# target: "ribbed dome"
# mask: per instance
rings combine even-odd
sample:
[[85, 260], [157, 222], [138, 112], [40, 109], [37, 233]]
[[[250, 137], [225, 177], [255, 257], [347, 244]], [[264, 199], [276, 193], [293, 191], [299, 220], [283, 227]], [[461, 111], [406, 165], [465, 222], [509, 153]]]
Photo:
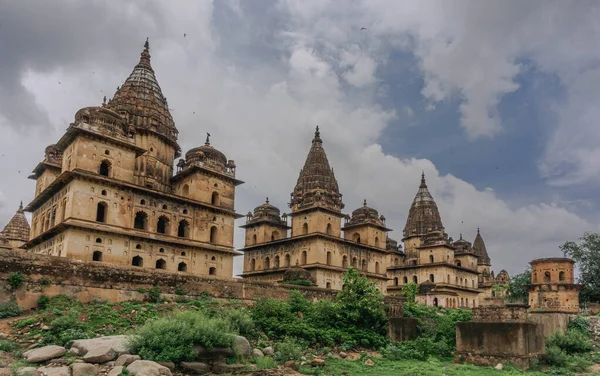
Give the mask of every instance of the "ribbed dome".
[[479, 228], [478, 227], [477, 234], [477, 235], [473, 243], [473, 249], [475, 253], [479, 256], [478, 263], [478, 264], [483, 265], [489, 265], [491, 264], [491, 260], [487, 252], [485, 244], [480, 232]]
[[353, 211], [351, 218], [346, 224], [346, 226], [349, 226], [361, 224], [374, 224], [382, 227], [386, 224], [383, 223], [383, 218], [379, 217], [378, 211], [372, 208], [367, 206], [366, 200], [363, 201], [363, 206]]
[[463, 238], [462, 234], [461, 232], [459, 240], [455, 241], [452, 245], [457, 248], [457, 252], [464, 252], [471, 251], [472, 247], [471, 243]]
[[204, 163], [209, 167], [215, 168], [219, 170], [224, 170], [226, 167], [228, 162], [226, 156], [221, 152], [210, 145], [209, 135], [207, 135], [205, 145], [191, 149], [187, 152], [185, 156], [187, 165], [192, 164], [195, 162], [200, 162]]
[[318, 126], [317, 126], [311, 148], [309, 152], [303, 168], [300, 173], [297, 183], [292, 194], [290, 207], [297, 210], [313, 206], [323, 206], [336, 211], [343, 209], [342, 196], [339, 191], [338, 184], [333, 172], [330, 166], [324, 149], [322, 143]]
[[442, 224], [440, 215], [436, 204], [427, 187], [424, 174], [422, 174], [421, 181], [418, 191], [411, 206], [404, 231], [404, 237], [406, 238], [412, 236], [422, 236], [433, 231], [441, 231], [443, 234], [445, 230]]
[[275, 206], [270, 203], [267, 196], [265, 203], [255, 208], [253, 213], [249, 212], [247, 216], [247, 220], [246, 225], [248, 225], [260, 222], [270, 222], [277, 225], [286, 226], [287, 228], [287, 223], [281, 216], [280, 210]]
[[254, 210], [254, 216], [264, 216], [273, 215], [279, 217], [280, 215], [280, 210], [276, 207], [275, 206], [270, 204], [268, 197], [267, 196], [265, 203], [261, 205], [256, 207]]
[[29, 240], [30, 226], [24, 214], [22, 202], [16, 213], [4, 228], [0, 234], [0, 239], [11, 240], [17, 240], [25, 242]]
[[179, 152], [179, 147], [176, 143], [178, 135], [178, 131], [168, 108], [168, 104], [157, 81], [152, 67], [150, 63], [149, 44], [147, 40], [139, 62], [135, 67], [130, 75], [116, 92], [113, 97], [106, 106], [125, 117], [129, 124], [133, 124], [136, 128], [150, 130], [159, 134], [175, 145]]

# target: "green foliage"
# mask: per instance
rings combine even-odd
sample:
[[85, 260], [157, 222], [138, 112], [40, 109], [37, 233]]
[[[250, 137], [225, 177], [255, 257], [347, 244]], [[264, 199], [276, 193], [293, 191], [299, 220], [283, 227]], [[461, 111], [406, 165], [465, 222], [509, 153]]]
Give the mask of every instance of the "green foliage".
[[586, 318], [581, 316], [576, 316], [575, 318], [571, 320], [568, 326], [568, 330], [571, 331], [578, 331], [585, 335], [585, 336], [589, 336], [588, 327], [588, 322]]
[[529, 293], [523, 288], [526, 286], [531, 284], [531, 272], [528, 267], [525, 271], [519, 274], [512, 276], [509, 283], [507, 288], [508, 296], [509, 301], [514, 302], [519, 302], [528, 303], [529, 299]]
[[275, 357], [278, 361], [283, 362], [290, 360], [299, 361], [302, 355], [303, 346], [300, 343], [293, 339], [288, 337], [283, 340], [283, 341], [276, 344], [275, 353]]
[[157, 303], [159, 303], [161, 300], [161, 294], [162, 292], [159, 286], [154, 286], [148, 290], [148, 295], [150, 302]]
[[45, 334], [43, 342], [46, 343], [51, 343], [65, 346], [72, 341], [78, 339], [84, 339], [90, 337], [84, 324], [78, 321], [74, 314], [63, 316], [61, 316], [50, 322], [50, 330]]
[[146, 288], [142, 288], [140, 287], [135, 290], [139, 293], [145, 294], [143, 293], [146, 293], [148, 290]]
[[270, 357], [266, 356], [261, 358], [256, 358], [256, 368], [259, 369], [269, 369], [274, 368], [276, 367], [276, 363], [274, 359]]
[[56, 295], [58, 296], [51, 297], [48, 304], [47, 308], [52, 310], [61, 311], [73, 311], [81, 308], [83, 304], [76, 299], [65, 295]]
[[554, 333], [547, 338], [546, 345], [547, 347], [551, 347], [555, 346], [563, 350], [569, 355], [584, 353], [589, 352], [594, 348], [588, 337], [579, 330], [568, 330], [565, 334], [559, 333]]
[[136, 331], [130, 338], [130, 346], [133, 353], [138, 354], [144, 359], [159, 361], [170, 361], [177, 362], [194, 360], [197, 353], [194, 346], [200, 345], [208, 349], [216, 347], [230, 347], [233, 340], [231, 327], [225, 319], [217, 317], [210, 317], [202, 312], [194, 311], [180, 312], [155, 320], [150, 321]]
[[388, 359], [397, 360], [409, 359], [422, 360], [427, 360], [430, 356], [439, 357], [445, 357], [450, 356], [453, 352], [446, 341], [437, 341], [432, 337], [422, 336], [410, 341], [399, 342], [393, 345], [389, 345], [383, 352], [384, 356]]
[[13, 301], [10, 301], [6, 302], [0, 303], [0, 319], [5, 318], [17, 316], [22, 313], [22, 308], [18, 306], [19, 305], [15, 302]]
[[249, 311], [240, 309], [218, 309], [218, 317], [219, 317], [227, 321], [232, 331], [237, 334], [243, 336], [247, 338], [257, 338], [258, 334], [257, 332], [255, 323], [250, 315]]
[[10, 340], [0, 340], [0, 351], [11, 352], [16, 349], [16, 344], [14, 341]]
[[47, 286], [51, 285], [51, 280], [46, 277], [42, 277], [39, 281], [39, 284], [43, 286]]
[[569, 358], [566, 352], [557, 346], [549, 346], [547, 345], [543, 359], [544, 363], [551, 366], [558, 367], [563, 367], [567, 365]]
[[358, 346], [374, 348], [386, 346], [387, 320], [383, 306], [382, 296], [375, 286], [355, 270], [351, 268], [345, 276], [343, 290], [339, 292], [335, 300], [324, 300], [316, 302], [309, 301], [298, 291], [291, 291], [288, 301], [278, 301], [270, 299], [260, 299], [251, 310], [251, 315], [257, 327], [265, 333], [270, 339], [282, 339], [290, 337], [308, 344], [324, 346], [330, 346], [340, 345], [345, 350]]
[[583, 289], [580, 293], [580, 302], [600, 302], [600, 234], [588, 232], [585, 232], [581, 238], [579, 238], [579, 243], [569, 241], [560, 246], [565, 255], [570, 257], [576, 261], [579, 269], [579, 283], [583, 285]]
[[181, 287], [177, 287], [177, 288], [175, 292], [176, 295], [180, 295], [180, 296], [185, 294], [184, 289]]
[[42, 295], [38, 300], [37, 304], [39, 309], [46, 309], [48, 306], [50, 302], [50, 298], [48, 296]]
[[14, 273], [12, 273], [8, 275], [8, 280], [12, 290], [17, 290], [25, 281], [25, 277], [22, 273], [18, 272]]
[[38, 320], [36, 317], [31, 317], [26, 319], [25, 319], [18, 322], [13, 326], [16, 328], [21, 328], [35, 324]]
[[407, 298], [407, 302], [414, 303], [418, 292], [418, 286], [415, 282], [411, 282], [404, 285], [403, 284], [402, 290], [402, 294]]
[[559, 367], [563, 368], [571, 373], [584, 371], [589, 365], [593, 364], [592, 360], [594, 356], [594, 347], [590, 339], [590, 335], [587, 329], [588, 324], [586, 319], [582, 317], [577, 317], [570, 322], [568, 330], [565, 334], [559, 332], [551, 335], [546, 339], [546, 350], [542, 360], [546, 364], [555, 367]]
[[292, 285], [309, 286], [313, 286], [313, 285], [310, 281], [304, 280], [296, 280], [292, 281], [288, 281], [284, 283], [287, 284]]

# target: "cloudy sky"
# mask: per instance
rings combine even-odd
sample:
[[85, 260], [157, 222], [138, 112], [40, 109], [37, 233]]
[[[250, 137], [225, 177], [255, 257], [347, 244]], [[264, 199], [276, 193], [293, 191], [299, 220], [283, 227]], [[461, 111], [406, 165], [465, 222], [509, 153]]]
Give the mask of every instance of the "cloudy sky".
[[[0, 176], [0, 225], [8, 221], [21, 201], [31, 201], [35, 183], [25, 177], [43, 157], [44, 146], [57, 141], [80, 107], [101, 104], [104, 94], [110, 98], [137, 62], [146, 37], [150, 38], [152, 63], [178, 127], [183, 151], [203, 143], [206, 131], [212, 133], [212, 144], [236, 162], [238, 177], [246, 182], [237, 191], [236, 210], [243, 214], [264, 201], [265, 196], [284, 211], [309, 148], [315, 125], [320, 124], [324, 145], [339, 182], [348, 213], [361, 205], [363, 199], [386, 216], [394, 238], [400, 241], [408, 210], [424, 170], [448, 233], [457, 240], [460, 232], [471, 242], [480, 226], [496, 272], [505, 267], [511, 274], [521, 271], [532, 258], [559, 255], [558, 245], [581, 236], [584, 231], [599, 231], [600, 139], [600, 4], [593, 1], [499, 1], [293, 0], [155, 1], [0, 1]], [[238, 229], [235, 245], [242, 246], [243, 235]]]

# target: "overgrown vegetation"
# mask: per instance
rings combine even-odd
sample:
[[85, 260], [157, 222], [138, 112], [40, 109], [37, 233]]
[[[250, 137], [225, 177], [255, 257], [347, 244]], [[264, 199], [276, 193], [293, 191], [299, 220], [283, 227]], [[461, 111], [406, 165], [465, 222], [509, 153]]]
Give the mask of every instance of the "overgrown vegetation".
[[14, 273], [9, 274], [7, 278], [12, 290], [17, 290], [25, 281], [25, 277], [22, 273], [18, 272]]
[[313, 286], [313, 285], [310, 281], [306, 280], [296, 280], [292, 281], [288, 281], [284, 283], [287, 284], [292, 285], [309, 286]]
[[10, 317], [18, 316], [22, 311], [21, 307], [19, 307], [17, 303], [13, 301], [10, 301], [6, 302], [0, 303], [0, 319]]
[[576, 261], [579, 271], [579, 283], [584, 286], [580, 294], [580, 303], [593, 302], [600, 302], [600, 274], [600, 233], [585, 232], [578, 242], [569, 241], [560, 246], [565, 255], [570, 257]]
[[148, 290], [148, 297], [151, 302], [158, 303], [161, 301], [161, 294], [162, 292], [160, 288], [161, 287], [155, 286]]
[[508, 301], [513, 302], [528, 303], [529, 299], [529, 293], [524, 287], [531, 284], [531, 272], [528, 267], [524, 272], [515, 275], [511, 277], [510, 281], [507, 288], [508, 296]]
[[571, 321], [565, 334], [559, 333], [555, 333], [549, 336], [546, 340], [546, 351], [542, 361], [548, 365], [574, 372], [581, 372], [594, 363], [592, 360], [594, 356], [593, 352], [594, 348], [588, 330], [588, 324], [586, 319], [580, 316]]

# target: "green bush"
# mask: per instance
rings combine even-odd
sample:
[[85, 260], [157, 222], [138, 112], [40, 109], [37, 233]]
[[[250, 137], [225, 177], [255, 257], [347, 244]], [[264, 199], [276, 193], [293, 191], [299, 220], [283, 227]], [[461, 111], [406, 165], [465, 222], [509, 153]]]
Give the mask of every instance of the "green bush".
[[177, 287], [176, 291], [175, 292], [176, 295], [184, 295], [185, 293], [184, 289], [181, 287]]
[[10, 352], [14, 350], [16, 348], [16, 344], [14, 341], [10, 340], [0, 340], [0, 351]]
[[37, 304], [39, 309], [46, 309], [48, 306], [50, 302], [50, 298], [48, 296], [42, 295], [38, 300]]
[[144, 359], [159, 361], [168, 361], [177, 362], [194, 360], [197, 353], [194, 345], [200, 345], [210, 350], [215, 347], [227, 347], [231, 346], [233, 339], [231, 327], [225, 319], [218, 317], [209, 317], [205, 313], [197, 311], [186, 311], [147, 322], [130, 337], [130, 347], [132, 352], [139, 355]]
[[57, 295], [50, 298], [48, 304], [47, 308], [52, 310], [61, 311], [67, 311], [71, 312], [82, 307], [82, 303], [77, 300], [77, 299], [70, 297], [66, 295]]
[[39, 284], [43, 286], [46, 286], [51, 285], [51, 280], [45, 277], [43, 277], [39, 280]]
[[285, 338], [282, 342], [275, 344], [275, 357], [278, 361], [283, 362], [290, 360], [298, 361], [301, 357], [303, 348], [301, 344], [291, 338]]
[[31, 317], [26, 319], [25, 319], [18, 322], [14, 325], [16, 327], [14, 328], [19, 328], [19, 329], [36, 323], [39, 320], [35, 317]]
[[594, 348], [588, 337], [579, 330], [568, 330], [565, 334], [559, 333], [555, 333], [549, 336], [546, 341], [546, 347], [557, 347], [569, 355], [585, 353], [589, 352]]
[[568, 326], [569, 331], [573, 330], [578, 331], [587, 336], [589, 336], [588, 327], [588, 322], [586, 318], [579, 316], [578, 316], [571, 320]]
[[273, 358], [267, 356], [260, 358], [256, 358], [256, 363], [257, 369], [271, 369], [276, 367], [276, 364]]
[[160, 288], [161, 287], [155, 286], [151, 288], [148, 291], [149, 300], [154, 303], [159, 303], [161, 300], [161, 294], [162, 292]]
[[430, 337], [419, 337], [413, 340], [401, 342], [388, 346], [383, 352], [384, 356], [389, 359], [394, 360], [413, 359], [425, 361], [431, 356], [436, 357], [448, 357], [452, 355], [453, 350], [445, 341], [437, 341]]
[[146, 293], [147, 291], [147, 289], [143, 288], [139, 287], [141, 288], [137, 288], [136, 291], [139, 293]]
[[25, 277], [22, 273], [18, 272], [14, 273], [12, 273], [8, 275], [8, 280], [12, 290], [17, 290], [25, 281]]
[[18, 306], [17, 302], [11, 301], [7, 301], [9, 302], [0, 303], [0, 319], [5, 318], [17, 316], [22, 313], [22, 308]]
[[247, 310], [237, 309], [221, 309], [217, 315], [222, 318], [228, 322], [233, 332], [247, 338], [257, 338], [257, 333], [256, 326], [252, 318]]
[[554, 345], [550, 346], [546, 346], [546, 350], [543, 358], [543, 362], [548, 365], [556, 367], [562, 367], [566, 366], [569, 358], [566, 352], [557, 346]]

